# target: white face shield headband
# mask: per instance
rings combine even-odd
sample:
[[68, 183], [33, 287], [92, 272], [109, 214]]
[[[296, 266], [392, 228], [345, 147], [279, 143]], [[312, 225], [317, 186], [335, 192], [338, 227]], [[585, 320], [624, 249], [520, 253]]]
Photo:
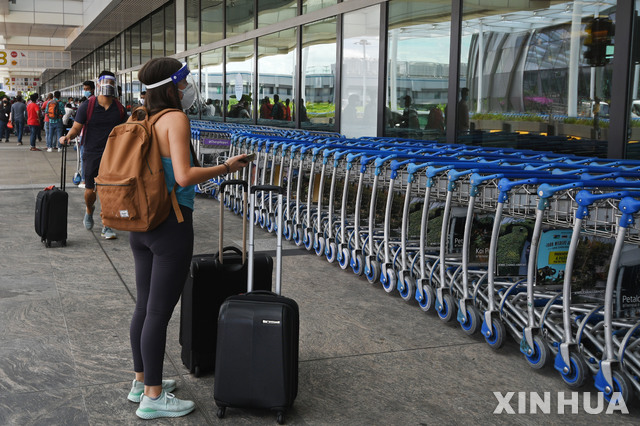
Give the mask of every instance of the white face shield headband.
[[117, 86], [115, 77], [109, 75], [105, 75], [98, 78], [98, 91], [99, 95], [116, 97], [118, 96], [117, 91]]
[[153, 89], [169, 83], [173, 83], [182, 95], [181, 98], [181, 105], [184, 110], [188, 110], [196, 101], [199, 97], [199, 92], [196, 90], [197, 84], [186, 63], [181, 68], [169, 77], [156, 83], [145, 85], [146, 89]]

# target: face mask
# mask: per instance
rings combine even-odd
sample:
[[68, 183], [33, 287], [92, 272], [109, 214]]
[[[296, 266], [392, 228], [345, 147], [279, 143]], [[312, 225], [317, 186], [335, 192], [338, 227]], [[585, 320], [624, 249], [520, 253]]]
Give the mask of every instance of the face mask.
[[104, 84], [100, 86], [100, 95], [106, 96], [110, 96], [115, 97], [116, 95], [116, 87], [108, 84]]
[[89, 91], [84, 91], [84, 96], [88, 98], [93, 95], [92, 94], [90, 91]]
[[183, 110], [187, 110], [192, 106], [195, 101], [196, 97], [196, 92], [195, 88], [192, 84], [188, 84], [185, 89], [179, 89], [182, 94], [181, 105]]
[[140, 99], [140, 104], [143, 105], [144, 105], [144, 99]]

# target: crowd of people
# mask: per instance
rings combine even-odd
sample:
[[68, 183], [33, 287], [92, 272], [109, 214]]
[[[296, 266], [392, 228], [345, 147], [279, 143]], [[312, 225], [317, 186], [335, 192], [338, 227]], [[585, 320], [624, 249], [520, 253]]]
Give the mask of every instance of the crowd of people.
[[61, 151], [61, 147], [58, 141], [73, 124], [78, 107], [87, 97], [79, 98], [69, 97], [63, 100], [59, 91], [55, 91], [44, 96], [34, 93], [25, 100], [20, 93], [14, 97], [3, 96], [0, 111], [0, 139], [6, 143], [10, 142], [10, 136], [15, 135], [18, 147], [23, 145], [23, 136], [30, 135], [30, 151], [42, 151], [35, 145], [43, 140], [43, 130], [46, 143], [47, 152]]

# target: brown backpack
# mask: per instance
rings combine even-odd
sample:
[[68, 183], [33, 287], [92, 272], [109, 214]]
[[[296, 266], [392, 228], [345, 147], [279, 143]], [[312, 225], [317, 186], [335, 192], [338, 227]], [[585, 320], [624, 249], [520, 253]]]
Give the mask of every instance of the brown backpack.
[[144, 232], [154, 229], [168, 218], [172, 205], [179, 223], [183, 221], [175, 193], [175, 185], [171, 192], [168, 191], [158, 144], [154, 142], [154, 123], [164, 114], [178, 109], [166, 109], [154, 114], [150, 119], [146, 108], [138, 107], [126, 122], [115, 127], [110, 134], [100, 164], [98, 175], [95, 179], [96, 189], [101, 205], [101, 216], [104, 225], [119, 230], [137, 232]]

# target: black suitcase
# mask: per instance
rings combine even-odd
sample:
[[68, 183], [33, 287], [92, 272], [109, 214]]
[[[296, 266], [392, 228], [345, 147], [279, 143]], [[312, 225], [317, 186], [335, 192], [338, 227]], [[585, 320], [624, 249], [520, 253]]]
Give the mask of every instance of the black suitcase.
[[35, 215], [35, 230], [47, 247], [51, 247], [53, 241], [59, 242], [62, 246], [66, 246], [67, 234], [68, 198], [68, 193], [65, 192], [66, 159], [67, 148], [63, 146], [62, 154], [61, 177], [61, 185], [59, 189], [54, 186], [48, 187], [38, 193], [36, 198]]
[[[225, 181], [220, 186], [220, 208], [219, 252], [215, 254], [205, 254], [193, 256], [188, 277], [183, 292], [181, 300], [180, 332], [179, 341], [182, 346], [181, 359], [186, 368], [197, 377], [214, 369], [216, 350], [217, 324], [219, 308], [227, 297], [245, 292], [247, 287], [247, 276], [248, 266], [245, 260], [246, 230], [246, 219], [243, 224], [243, 250], [233, 247], [223, 247], [223, 215], [224, 209], [222, 198], [225, 186], [234, 185], [244, 186], [246, 194], [247, 183], [243, 181]], [[257, 288], [264, 290], [272, 290], [272, 281], [273, 261], [270, 256], [262, 255], [256, 259], [255, 275]], [[244, 208], [246, 212], [246, 202]]]
[[[218, 322], [218, 336], [214, 388], [214, 398], [218, 408], [217, 417], [224, 418], [227, 407], [261, 408], [276, 411], [278, 424], [284, 424], [286, 410], [291, 407], [297, 395], [298, 383], [299, 321], [299, 310], [296, 301], [281, 295], [282, 239], [282, 196], [283, 188], [271, 186], [256, 186], [251, 188], [251, 206], [249, 211], [253, 212], [255, 204], [255, 191], [279, 191], [278, 204], [276, 266], [276, 292], [252, 291], [252, 282], [248, 283], [248, 293], [244, 295], [230, 296], [221, 306]], [[254, 248], [253, 239], [253, 221], [251, 221], [249, 239], [249, 269], [251, 269]]]

